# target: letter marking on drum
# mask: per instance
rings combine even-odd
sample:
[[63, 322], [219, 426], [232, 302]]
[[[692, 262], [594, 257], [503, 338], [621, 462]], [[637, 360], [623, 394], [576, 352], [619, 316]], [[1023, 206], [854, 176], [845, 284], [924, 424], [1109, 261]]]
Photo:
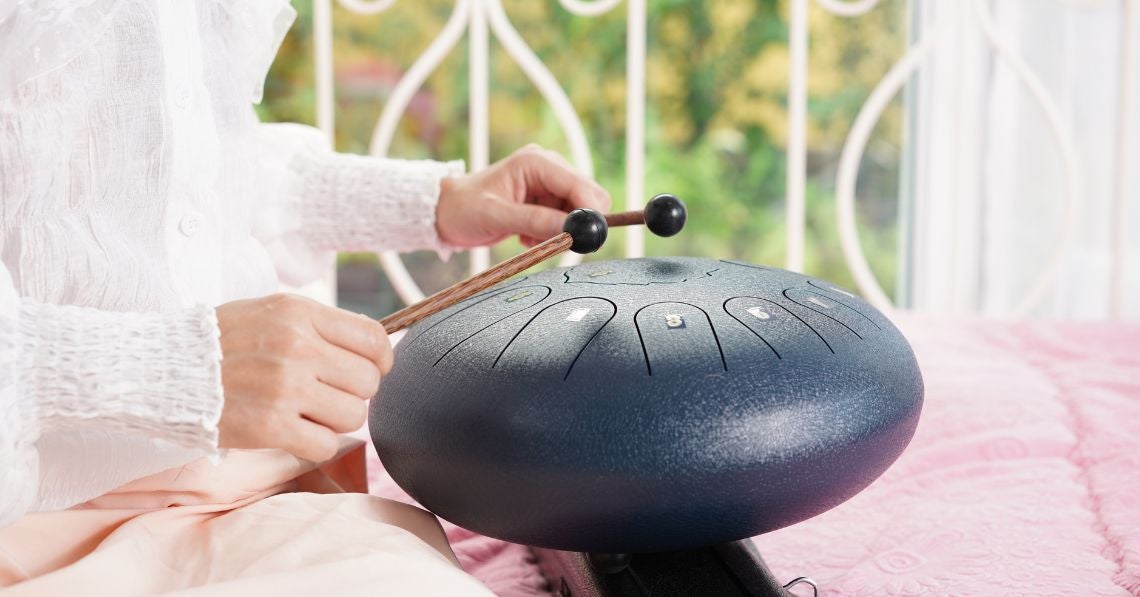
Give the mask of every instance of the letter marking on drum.
[[766, 311], [761, 307], [758, 306], [747, 309], [749, 310], [746, 311], [758, 319], [763, 320], [767, 320], [771, 318], [771, 314]]
[[528, 290], [516, 294], [506, 299], [506, 302], [512, 303], [532, 295], [533, 293], [532, 291]]
[[827, 309], [831, 309], [834, 305], [829, 304], [815, 297], [808, 297], [808, 301], [813, 303], [819, 306]]
[[578, 309], [573, 309], [570, 313], [564, 320], [574, 322], [579, 322], [589, 313], [591, 309], [587, 308], [580, 308]]

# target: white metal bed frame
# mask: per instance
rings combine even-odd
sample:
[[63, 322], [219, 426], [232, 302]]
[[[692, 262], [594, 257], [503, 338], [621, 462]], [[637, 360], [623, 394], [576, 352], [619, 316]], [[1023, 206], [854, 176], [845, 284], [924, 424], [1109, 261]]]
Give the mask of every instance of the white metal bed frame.
[[[993, 52], [1011, 68], [1040, 108], [1061, 155], [1066, 180], [1063, 225], [1041, 271], [1011, 313], [1017, 318], [1026, 315], [1044, 299], [1057, 277], [1076, 230], [1080, 201], [1082, 169], [1079, 155], [1056, 105], [1039, 79], [996, 30], [988, 0], [927, 0], [940, 8], [934, 24], [915, 35], [917, 39], [871, 93], [854, 122], [841, 154], [836, 186], [837, 222], [844, 259], [863, 295], [878, 308], [889, 311], [895, 306], [874, 276], [859, 243], [855, 201], [858, 168], [873, 128], [892, 99], [930, 58], [934, 49], [970, 20], [980, 28]], [[492, 34], [549, 103], [568, 141], [571, 162], [582, 172], [593, 175], [591, 153], [582, 124], [561, 85], [516, 31], [499, 0], [455, 0], [453, 11], [442, 30], [396, 85], [378, 120], [371, 141], [371, 155], [387, 155], [400, 119], [415, 93], [467, 33], [469, 48], [470, 127], [469, 168], [474, 171], [489, 165], [489, 45]], [[788, 118], [786, 224], [787, 229], [786, 268], [799, 272], [804, 266], [809, 12], [812, 0], [790, 0]], [[638, 209], [645, 199], [646, 29], [648, 0], [625, 0], [627, 19], [626, 210]], [[1111, 314], [1116, 317], [1121, 312], [1126, 256], [1127, 168], [1134, 150], [1128, 134], [1134, 100], [1129, 96], [1135, 76], [1135, 40], [1125, 34], [1122, 41], [1120, 132], [1117, 142], [1118, 178], [1113, 203]], [[332, 0], [313, 0], [317, 125], [331, 138], [335, 126], [332, 45]], [[400, 299], [411, 304], [424, 296], [396, 254], [381, 254], [381, 263]], [[880, 0], [813, 0], [819, 8], [839, 16], [855, 18], [879, 6]], [[623, 0], [558, 0], [564, 9], [584, 19], [615, 11]], [[335, 0], [345, 10], [364, 15], [383, 13], [394, 5], [397, 0]], [[636, 226], [626, 229], [626, 256], [637, 257], [644, 253], [643, 231]], [[471, 250], [471, 272], [477, 272], [489, 266], [488, 249]], [[913, 206], [915, 220], [921, 222], [923, 211], [941, 208], [917, 197]], [[1140, 10], [1130, 0], [1123, 0], [1125, 22], [1130, 24]], [[955, 236], [942, 251], [957, 252]], [[568, 255], [562, 264], [577, 263], [577, 255]], [[958, 225], [954, 212], [949, 211], [950, 227]], [[1074, 5], [1098, 0], [1067, 0]]]

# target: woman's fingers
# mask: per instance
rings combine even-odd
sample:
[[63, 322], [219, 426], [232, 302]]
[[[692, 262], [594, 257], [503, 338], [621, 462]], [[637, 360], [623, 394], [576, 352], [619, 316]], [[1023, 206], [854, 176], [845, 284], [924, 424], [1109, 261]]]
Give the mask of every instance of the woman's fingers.
[[337, 452], [339, 445], [337, 434], [326, 426], [298, 417], [292, 423], [286, 434], [288, 441], [284, 449], [298, 457], [313, 462], [322, 462], [331, 459]]
[[[535, 239], [544, 240], [560, 232], [565, 213], [582, 207], [608, 212], [612, 203], [609, 193], [592, 179], [580, 173], [558, 154], [531, 144], [488, 168], [465, 176], [441, 180], [436, 214], [436, 228], [441, 240], [460, 247], [482, 246], [497, 242], [508, 236], [518, 234], [528, 246]], [[511, 211], [511, 206], [527, 204], [551, 209], [561, 213], [529, 212], [539, 219], [536, 223], [526, 218], [527, 212]]]
[[575, 167], [561, 154], [555, 151], [547, 149], [541, 149], [542, 153], [576, 174], [592, 189], [597, 201], [594, 206], [577, 206], [580, 207], [589, 207], [605, 213], [612, 209], [612, 199], [608, 191], [599, 183], [593, 178], [581, 175]]
[[332, 431], [340, 433], [346, 433], [358, 430], [363, 426], [367, 417], [367, 402], [353, 395], [324, 384], [314, 384], [314, 388], [307, 392], [300, 410], [302, 416], [312, 422], [326, 427]]
[[219, 427], [219, 446], [225, 448], [282, 448], [304, 459], [319, 461], [332, 457], [338, 445], [336, 433], [359, 429], [366, 420], [366, 399], [376, 394], [382, 372], [391, 366], [391, 346], [380, 324], [369, 319], [325, 306], [307, 299], [286, 295], [226, 303], [216, 309], [222, 352], [222, 383], [225, 399]]
[[333, 345], [326, 345], [323, 349], [315, 368], [317, 379], [324, 384], [352, 395], [360, 399], [368, 399], [376, 394], [381, 380], [381, 371], [374, 362], [358, 354]]
[[512, 156], [512, 168], [519, 168], [526, 185], [526, 193], [527, 197], [546, 196], [558, 198], [567, 211], [579, 208], [589, 208], [604, 212], [609, 210], [611, 203], [610, 195], [596, 182], [580, 174], [560, 157], [554, 157], [547, 150], [527, 148]]
[[384, 373], [391, 369], [393, 358], [391, 345], [386, 333], [380, 323], [368, 317], [324, 305], [315, 304], [311, 319], [313, 326], [323, 339], [329, 343], [361, 356], [372, 362]]
[[518, 234], [521, 238], [548, 239], [558, 234], [562, 231], [566, 216], [565, 212], [553, 208], [530, 204], [502, 203], [493, 214], [495, 221], [494, 225], [498, 230], [508, 233]]

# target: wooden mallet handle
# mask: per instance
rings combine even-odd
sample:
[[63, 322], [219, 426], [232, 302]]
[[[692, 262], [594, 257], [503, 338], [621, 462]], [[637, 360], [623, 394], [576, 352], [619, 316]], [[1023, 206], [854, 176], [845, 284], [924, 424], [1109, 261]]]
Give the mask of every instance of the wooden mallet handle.
[[641, 225], [645, 223], [645, 210], [630, 211], [608, 214], [605, 217], [606, 222], [609, 227], [618, 227], [636, 225]]
[[678, 198], [669, 194], [659, 194], [651, 199], [646, 205], [644, 210], [631, 211], [605, 215], [608, 226], [613, 227], [645, 224], [651, 232], [658, 236], [667, 237], [675, 235], [684, 227], [687, 219], [687, 209], [684, 203]]
[[437, 313], [567, 250], [582, 254], [594, 252], [601, 248], [607, 238], [608, 228], [604, 215], [592, 209], [578, 209], [568, 214], [561, 233], [516, 256], [502, 262], [493, 267], [434, 294], [415, 304], [395, 312], [379, 320], [388, 334], [410, 326], [427, 317]]
[[386, 332], [390, 334], [410, 326], [427, 317], [439, 312], [536, 265], [571, 248], [574, 241], [570, 233], [564, 232], [543, 242], [520, 254], [474, 276], [466, 279], [434, 294], [417, 303], [395, 312], [380, 320]]

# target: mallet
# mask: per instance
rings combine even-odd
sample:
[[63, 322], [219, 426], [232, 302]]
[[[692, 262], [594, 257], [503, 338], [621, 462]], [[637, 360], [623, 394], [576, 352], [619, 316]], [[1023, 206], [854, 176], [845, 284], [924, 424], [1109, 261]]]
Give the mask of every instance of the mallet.
[[666, 237], [673, 236], [683, 228], [687, 218], [687, 211], [684, 203], [673, 195], [663, 194], [656, 196], [647, 203], [645, 210], [605, 215], [591, 209], [577, 209], [568, 214], [561, 233], [493, 267], [434, 294], [417, 303], [395, 312], [379, 320], [387, 333], [393, 333], [456, 304], [498, 283], [568, 250], [581, 254], [596, 252], [606, 241], [609, 227], [645, 224], [655, 235]]

